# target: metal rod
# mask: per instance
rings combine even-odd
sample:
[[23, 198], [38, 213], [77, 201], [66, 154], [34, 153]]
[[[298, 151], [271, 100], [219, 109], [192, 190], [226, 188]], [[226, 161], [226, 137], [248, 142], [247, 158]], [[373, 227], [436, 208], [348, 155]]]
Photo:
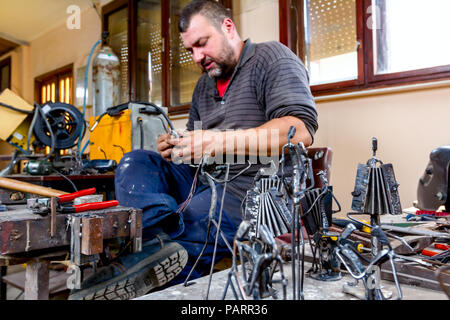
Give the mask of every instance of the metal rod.
[[386, 187], [386, 183], [384, 175], [381, 169], [380, 170], [380, 174], [382, 178], [381, 181], [381, 186], [383, 198], [383, 203], [385, 207], [385, 213], [393, 213], [391, 209], [391, 206], [389, 205], [387, 188]]
[[277, 219], [276, 215], [273, 210], [273, 208], [270, 203], [270, 195], [271, 194], [267, 193], [265, 195], [266, 208], [272, 220], [273, 230], [273, 235], [276, 236], [281, 235], [280, 228], [278, 227], [279, 223], [279, 222]]
[[227, 183], [229, 176], [229, 172], [230, 166], [228, 163], [225, 175], [225, 181], [224, 186], [222, 191], [222, 195], [220, 207], [219, 218], [218, 224], [216, 226], [217, 231], [216, 234], [214, 247], [212, 260], [211, 265], [210, 274], [207, 291], [206, 298], [206, 300], [208, 300], [211, 282], [212, 280], [213, 271], [215, 260], [216, 253], [218, 242], [219, 235], [222, 218], [224, 202], [225, 195], [227, 187]]
[[269, 196], [268, 199], [269, 202], [274, 211], [274, 214], [278, 222], [278, 224], [280, 228], [280, 234], [284, 234], [288, 232], [288, 229], [285, 223], [282, 218], [280, 213], [273, 200], [271, 196]]

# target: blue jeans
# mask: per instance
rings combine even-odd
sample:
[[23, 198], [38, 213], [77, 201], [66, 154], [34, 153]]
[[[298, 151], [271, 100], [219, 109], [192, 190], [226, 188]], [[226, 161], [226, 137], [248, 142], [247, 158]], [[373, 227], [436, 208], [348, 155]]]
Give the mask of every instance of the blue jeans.
[[[211, 202], [211, 188], [197, 180], [197, 187], [189, 205], [181, 212], [177, 213], [178, 208], [183, 204], [190, 192], [194, 179], [196, 169], [185, 164], [177, 165], [165, 160], [156, 152], [143, 150], [135, 150], [126, 154], [119, 163], [115, 177], [115, 193], [120, 205], [128, 207], [139, 208], [143, 210], [143, 238], [151, 238], [159, 230], [163, 231], [187, 250], [189, 257], [188, 263], [181, 274], [177, 277], [175, 282], [181, 282], [185, 279], [200, 253], [206, 240], [208, 225], [208, 218]], [[232, 245], [233, 238], [241, 221], [241, 200], [227, 191], [225, 195], [222, 216], [221, 228], [228, 242]], [[208, 245], [190, 279], [195, 279], [210, 269], [217, 230], [213, 225], [210, 229]], [[223, 257], [231, 254], [223, 240], [219, 235], [215, 263]], [[215, 221], [218, 221], [223, 189], [223, 185], [216, 184], [217, 192], [217, 200]]]

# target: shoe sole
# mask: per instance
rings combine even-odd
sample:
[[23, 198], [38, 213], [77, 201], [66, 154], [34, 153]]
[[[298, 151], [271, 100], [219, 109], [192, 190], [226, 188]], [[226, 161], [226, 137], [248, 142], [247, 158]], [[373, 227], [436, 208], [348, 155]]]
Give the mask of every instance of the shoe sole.
[[[167, 244], [157, 253], [144, 259], [130, 269], [124, 274], [103, 283], [79, 291], [70, 295], [68, 300], [129, 300], [144, 295], [153, 289], [164, 285], [170, 281], [184, 269], [188, 259], [188, 255], [186, 250], [176, 243], [172, 242]], [[147, 266], [149, 260], [156, 260]], [[142, 269], [145, 265], [146, 269]]]

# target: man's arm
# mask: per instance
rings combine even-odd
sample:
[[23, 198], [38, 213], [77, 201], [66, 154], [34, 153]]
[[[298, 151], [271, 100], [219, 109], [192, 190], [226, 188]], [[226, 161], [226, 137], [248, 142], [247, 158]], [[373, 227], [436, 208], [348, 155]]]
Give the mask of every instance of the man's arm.
[[175, 157], [180, 158], [185, 162], [191, 162], [192, 159], [199, 160], [203, 155], [208, 154], [212, 156], [219, 154], [250, 155], [257, 156], [263, 154], [269, 156], [280, 154], [282, 148], [287, 142], [287, 136], [290, 126], [296, 127], [296, 133], [291, 142], [294, 143], [302, 142], [306, 147], [310, 146], [312, 142], [312, 138], [303, 121], [298, 118], [291, 116], [286, 116], [279, 118], [273, 119], [258, 127], [254, 128], [229, 131], [221, 131], [207, 130], [186, 132], [182, 138], [178, 139], [169, 139], [168, 144], [177, 146], [173, 150]]
[[[296, 127], [296, 132], [291, 142], [296, 144], [302, 142], [306, 147], [310, 146], [312, 142], [312, 138], [304, 123], [301, 119], [291, 116], [286, 116], [279, 118], [273, 119], [256, 128], [250, 129], [245, 129], [233, 131], [229, 133], [225, 132], [226, 140], [225, 146], [228, 143], [233, 143], [234, 149], [234, 154], [257, 155], [262, 154], [273, 155], [280, 154], [283, 146], [288, 142], [287, 139], [288, 132], [291, 126]], [[245, 148], [242, 148], [243, 142], [245, 136]], [[224, 153], [228, 150], [222, 149], [223, 153]], [[255, 135], [257, 139], [254, 139]]]

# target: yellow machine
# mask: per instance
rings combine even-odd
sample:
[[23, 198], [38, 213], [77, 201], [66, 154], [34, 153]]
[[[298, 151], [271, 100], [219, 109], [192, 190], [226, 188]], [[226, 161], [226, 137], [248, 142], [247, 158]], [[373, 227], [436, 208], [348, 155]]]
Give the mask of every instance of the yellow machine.
[[[103, 118], [96, 127], [95, 130], [90, 133], [90, 140], [89, 151], [91, 160], [98, 159], [110, 159], [114, 160], [118, 163], [125, 153], [132, 151], [131, 139], [132, 133], [131, 110], [126, 110], [119, 116], [111, 117], [108, 115], [104, 116]], [[91, 117], [89, 121], [91, 129], [99, 117]]]
[[167, 115], [167, 108], [157, 106], [151, 103], [135, 102], [131, 102], [108, 109], [108, 110], [100, 116], [90, 118], [90, 159], [109, 159], [114, 160], [118, 163], [125, 153], [138, 149], [152, 150], [156, 152], [157, 146], [157, 139], [159, 135], [168, 132], [172, 134], [176, 134], [173, 125]]

